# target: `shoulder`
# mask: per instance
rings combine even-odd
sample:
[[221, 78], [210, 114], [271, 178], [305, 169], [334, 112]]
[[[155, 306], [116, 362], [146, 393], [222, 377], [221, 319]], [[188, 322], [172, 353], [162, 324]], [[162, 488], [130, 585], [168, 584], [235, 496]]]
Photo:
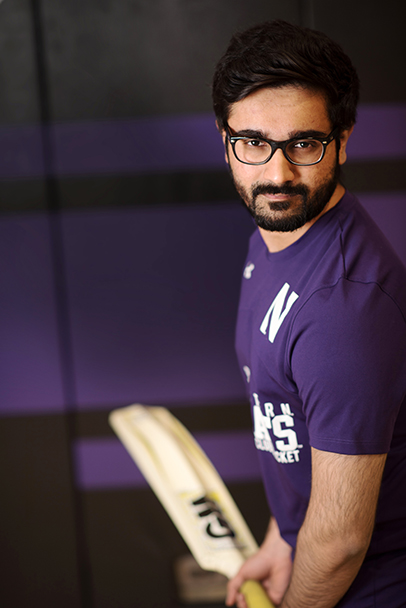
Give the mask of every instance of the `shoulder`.
[[326, 213], [325, 226], [321, 226], [319, 239], [326, 239], [324, 255], [320, 256], [312, 292], [314, 304], [337, 293], [346, 293], [347, 297], [354, 297], [358, 300], [364, 293], [367, 298], [372, 292], [377, 298], [380, 292], [390, 299], [406, 319], [406, 268], [383, 233], [355, 196], [347, 192], [341, 202], [333, 210], [330, 219]]
[[307, 299], [303, 300], [298, 308], [292, 325], [295, 334], [310, 330], [316, 335], [330, 336], [342, 340], [346, 334], [352, 342], [365, 333], [365, 338], [372, 338], [372, 332], [376, 333], [380, 331], [406, 331], [406, 293], [394, 294], [385, 289], [385, 281], [361, 281], [348, 278], [344, 276], [331, 285], [324, 285], [313, 291]]

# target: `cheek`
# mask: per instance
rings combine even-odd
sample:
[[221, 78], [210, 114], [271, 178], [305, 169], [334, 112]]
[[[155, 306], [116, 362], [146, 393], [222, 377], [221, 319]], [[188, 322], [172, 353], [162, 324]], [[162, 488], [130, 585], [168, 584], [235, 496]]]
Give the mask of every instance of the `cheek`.
[[302, 185], [308, 189], [309, 193], [313, 193], [330, 181], [334, 174], [335, 163], [329, 163], [323, 166], [323, 161], [328, 159], [323, 159], [321, 164], [308, 167], [302, 167], [298, 173], [294, 185]]
[[229, 167], [235, 181], [247, 187], [248, 187], [259, 179], [258, 174], [258, 170], [251, 166], [240, 163], [234, 159], [229, 158]]
[[325, 156], [322, 161], [317, 165], [313, 167], [317, 170], [314, 176], [313, 182], [316, 187], [330, 181], [334, 178], [336, 174], [336, 170], [338, 166], [338, 161], [336, 149], [332, 147], [331, 151], [332, 153]]

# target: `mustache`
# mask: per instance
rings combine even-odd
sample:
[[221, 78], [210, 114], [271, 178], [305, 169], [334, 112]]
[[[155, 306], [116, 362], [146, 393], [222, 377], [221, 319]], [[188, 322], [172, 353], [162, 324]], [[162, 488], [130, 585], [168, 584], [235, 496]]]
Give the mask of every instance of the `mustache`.
[[306, 186], [300, 184], [295, 186], [288, 184], [284, 184], [281, 186], [276, 186], [272, 184], [258, 184], [252, 188], [252, 196], [255, 201], [256, 197], [262, 194], [268, 194], [275, 195], [279, 194], [283, 195], [292, 196], [296, 195], [307, 196], [308, 190]]

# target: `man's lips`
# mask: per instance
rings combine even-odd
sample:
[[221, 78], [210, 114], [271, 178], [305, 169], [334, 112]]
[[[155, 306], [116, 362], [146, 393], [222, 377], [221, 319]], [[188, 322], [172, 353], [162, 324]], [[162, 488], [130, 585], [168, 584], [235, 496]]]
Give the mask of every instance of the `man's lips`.
[[254, 207], [263, 206], [267, 207], [271, 212], [282, 212], [290, 210], [292, 207], [296, 207], [298, 203], [297, 197], [301, 197], [302, 201], [306, 195], [306, 188], [302, 185], [295, 186], [287, 185], [279, 187], [270, 185], [259, 184], [252, 189], [252, 202]]
[[294, 196], [298, 196], [295, 194], [279, 194], [263, 193], [259, 196], [263, 196], [266, 198], [270, 201], [273, 201], [278, 202], [292, 199]]
[[291, 208], [293, 200], [298, 194], [289, 194], [291, 195], [283, 194], [277, 194], [261, 193], [254, 199], [258, 203], [267, 205], [270, 210], [275, 211], [285, 211]]

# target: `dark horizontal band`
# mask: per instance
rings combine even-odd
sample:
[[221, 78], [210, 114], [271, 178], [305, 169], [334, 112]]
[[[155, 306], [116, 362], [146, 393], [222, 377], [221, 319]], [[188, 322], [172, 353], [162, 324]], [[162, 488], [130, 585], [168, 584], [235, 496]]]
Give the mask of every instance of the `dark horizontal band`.
[[[194, 171], [182, 173], [170, 173], [150, 175], [98, 176], [64, 178], [57, 181], [58, 198], [61, 209], [136, 207], [168, 205], [214, 204], [220, 202], [237, 200], [238, 196], [233, 186], [228, 171], [224, 169], [219, 171]], [[406, 191], [406, 160], [386, 160], [388, 161], [348, 162], [342, 169], [343, 180], [346, 187], [355, 192], [393, 192]], [[39, 179], [27, 180], [0, 180], [0, 212], [47, 211], [47, 199], [44, 181]]]

